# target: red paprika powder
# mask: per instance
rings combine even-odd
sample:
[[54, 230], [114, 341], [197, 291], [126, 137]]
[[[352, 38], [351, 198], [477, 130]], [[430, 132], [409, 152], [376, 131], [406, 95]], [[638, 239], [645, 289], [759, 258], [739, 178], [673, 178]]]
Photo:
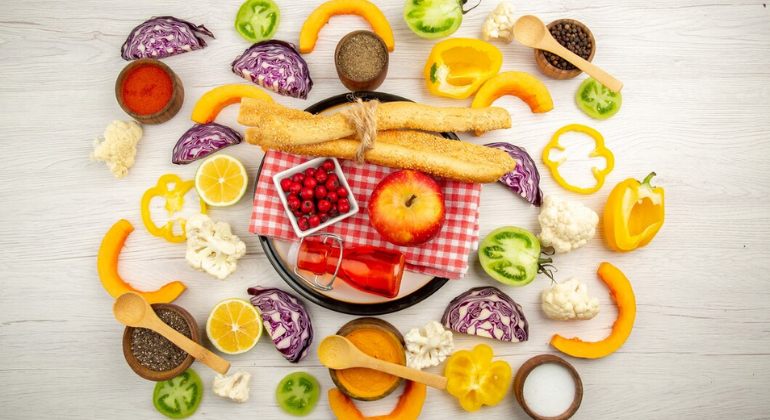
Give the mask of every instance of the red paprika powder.
[[123, 83], [122, 90], [122, 96], [125, 104], [129, 109], [137, 114], [144, 115], [151, 115], [161, 110], [167, 105], [171, 98], [173, 90], [173, 83], [171, 77], [160, 67], [153, 65], [141, 65], [130, 72]]

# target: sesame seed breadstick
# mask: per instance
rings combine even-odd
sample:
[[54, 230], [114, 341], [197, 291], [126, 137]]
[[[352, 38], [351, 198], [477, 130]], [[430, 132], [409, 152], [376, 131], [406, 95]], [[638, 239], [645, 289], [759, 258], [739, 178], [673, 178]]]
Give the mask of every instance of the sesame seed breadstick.
[[[379, 131], [374, 148], [364, 153], [364, 157], [367, 162], [393, 168], [417, 170], [438, 177], [465, 182], [488, 183], [495, 182], [506, 173], [514, 169], [516, 161], [503, 151], [466, 142], [450, 140], [424, 132], [401, 130]], [[249, 143], [298, 155], [330, 157], [353, 159], [360, 144], [359, 140], [349, 139], [332, 140], [321, 143], [301, 145], [290, 145], [272, 142], [255, 136], [255, 129], [249, 128], [246, 132], [246, 139]]]

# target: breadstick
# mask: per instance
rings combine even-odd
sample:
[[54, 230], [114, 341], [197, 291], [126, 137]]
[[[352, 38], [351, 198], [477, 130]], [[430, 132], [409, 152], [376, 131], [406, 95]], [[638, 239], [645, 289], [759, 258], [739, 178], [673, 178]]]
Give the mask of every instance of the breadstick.
[[[436, 132], [469, 131], [477, 130], [484, 131], [511, 127], [511, 117], [505, 109], [497, 107], [480, 108], [450, 107], [435, 107], [427, 105], [407, 102], [390, 102], [378, 104], [376, 114], [378, 131], [404, 128]], [[263, 107], [264, 102], [255, 105], [252, 100], [243, 99], [238, 119], [241, 124], [258, 127], [254, 134], [266, 141], [293, 145], [310, 144], [349, 137], [356, 133], [356, 127], [352, 126], [343, 114], [321, 115], [310, 117], [310, 113], [280, 112], [276, 108], [281, 106], [274, 103]]]
[[[364, 157], [367, 162], [393, 168], [417, 170], [438, 177], [465, 182], [489, 183], [495, 182], [506, 173], [514, 169], [516, 161], [503, 151], [466, 142], [450, 140], [424, 132], [401, 130], [379, 131], [374, 148], [364, 153]], [[351, 139], [332, 140], [321, 143], [301, 145], [288, 145], [253, 136], [255, 129], [249, 128], [246, 132], [246, 139], [249, 143], [256, 144], [265, 148], [278, 150], [298, 155], [332, 157], [347, 159], [353, 159], [360, 144], [359, 140]]]

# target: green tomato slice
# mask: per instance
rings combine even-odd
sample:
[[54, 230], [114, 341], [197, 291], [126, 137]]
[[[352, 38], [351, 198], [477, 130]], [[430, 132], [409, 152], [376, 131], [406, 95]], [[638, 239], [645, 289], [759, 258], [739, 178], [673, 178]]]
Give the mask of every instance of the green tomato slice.
[[576, 102], [580, 109], [593, 118], [602, 120], [609, 118], [614, 115], [620, 110], [622, 102], [622, 96], [620, 92], [616, 93], [612, 92], [606, 87], [594, 79], [589, 76], [580, 86], [576, 95]]
[[455, 32], [460, 26], [462, 22], [463, 12], [460, 0], [407, 0], [404, 7], [403, 15], [408, 26], [414, 33], [423, 38], [434, 39], [448, 36]]
[[156, 383], [153, 395], [153, 404], [158, 411], [168, 417], [174, 419], [180, 419], [185, 418], [193, 414], [197, 409], [200, 403], [203, 392], [202, 380], [193, 369], [188, 369], [178, 376], [169, 380]]
[[482, 268], [493, 278], [499, 282], [513, 286], [523, 286], [533, 281], [537, 273], [540, 256], [540, 243], [532, 233], [524, 229], [516, 227], [503, 227], [495, 230], [485, 237], [479, 247], [479, 258]]
[[259, 42], [263, 40], [270, 39], [275, 33], [278, 27], [280, 20], [280, 11], [277, 5], [271, 0], [247, 0], [240, 8], [237, 14], [235, 22], [235, 29], [246, 40], [252, 42]]
[[314, 408], [319, 398], [320, 390], [320, 386], [314, 377], [304, 372], [294, 372], [283, 378], [276, 389], [276, 399], [279, 405], [286, 413], [297, 416], [304, 416], [310, 413]]

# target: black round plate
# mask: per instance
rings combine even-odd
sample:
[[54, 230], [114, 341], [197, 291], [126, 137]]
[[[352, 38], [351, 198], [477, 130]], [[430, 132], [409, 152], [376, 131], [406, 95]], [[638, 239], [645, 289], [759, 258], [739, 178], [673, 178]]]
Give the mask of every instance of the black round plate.
[[[337, 312], [355, 315], [378, 315], [396, 312], [414, 305], [429, 297], [444, 285], [449, 279], [439, 277], [435, 277], [418, 290], [401, 298], [385, 302], [369, 304], [363, 303], [359, 304], [336, 300], [318, 292], [298, 278], [294, 274], [284, 262], [277, 250], [272, 239], [265, 236], [259, 235], [260, 242], [268, 259], [283, 280], [303, 297], [314, 303], [326, 308]], [[381, 102], [412, 101], [396, 95], [378, 92], [349, 92], [351, 93], [337, 95], [323, 100], [309, 107], [305, 111], [316, 114], [333, 107], [353, 102], [360, 98], [365, 101], [377, 99]], [[440, 133], [443, 137], [454, 140], [460, 140], [454, 133]], [[264, 157], [257, 174], [257, 182], [262, 169]]]

